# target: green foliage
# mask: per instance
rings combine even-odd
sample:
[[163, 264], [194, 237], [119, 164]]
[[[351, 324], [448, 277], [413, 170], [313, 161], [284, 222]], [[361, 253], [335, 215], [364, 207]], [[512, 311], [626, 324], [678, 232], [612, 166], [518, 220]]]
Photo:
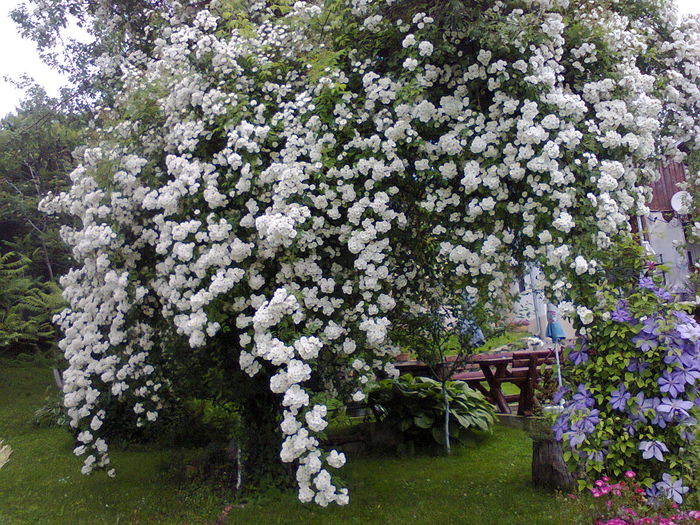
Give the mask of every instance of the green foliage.
[[53, 280], [69, 268], [71, 259], [67, 248], [59, 237], [59, 219], [50, 217], [37, 209], [39, 203], [49, 192], [58, 193], [69, 185], [69, 174], [75, 164], [71, 153], [83, 140], [84, 121], [82, 116], [62, 111], [56, 100], [47, 97], [43, 91], [36, 89], [16, 113], [5, 116], [0, 122], [0, 243], [12, 250], [18, 252], [31, 259], [29, 270], [32, 275], [40, 276], [45, 280]]
[[0, 352], [15, 354], [24, 351], [41, 349], [53, 343], [54, 329], [51, 323], [52, 315], [62, 308], [63, 302], [58, 286], [52, 282], [42, 282], [38, 279], [27, 275], [30, 260], [19, 254], [10, 252], [0, 256]]
[[[444, 444], [443, 425], [445, 413], [441, 383], [429, 378], [404, 375], [397, 379], [387, 379], [380, 382], [369, 394], [368, 399], [378, 420], [401, 433], [407, 441], [422, 443], [434, 441], [440, 445]], [[475, 432], [490, 432], [496, 418], [491, 406], [480, 393], [473, 390], [462, 381], [447, 381], [445, 385], [449, 401], [450, 419], [450, 438], [462, 442]]]
[[54, 389], [53, 393], [47, 394], [42, 405], [34, 411], [32, 421], [36, 426], [41, 428], [60, 427], [68, 427], [68, 421], [63, 404], [63, 394]]

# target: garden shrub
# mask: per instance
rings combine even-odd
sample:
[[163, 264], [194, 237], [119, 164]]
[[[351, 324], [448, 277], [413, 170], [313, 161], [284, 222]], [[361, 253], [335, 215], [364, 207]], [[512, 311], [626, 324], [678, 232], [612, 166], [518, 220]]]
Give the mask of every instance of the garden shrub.
[[[70, 365], [64, 374], [65, 407], [77, 437], [84, 472], [112, 468], [104, 428], [110, 393], [130, 407], [137, 426], [158, 420], [167, 391], [207, 390], [196, 396], [237, 403], [246, 429], [250, 473], [279, 461], [295, 465], [300, 501], [347, 504], [348, 490], [334, 483], [331, 472], [345, 463], [338, 453], [319, 450], [328, 407], [309, 402], [317, 392], [345, 390], [358, 402], [377, 373], [392, 374], [397, 347], [391, 336], [392, 322], [423, 312], [433, 287], [467, 288], [479, 303], [504, 304], [514, 269], [536, 263], [542, 271], [541, 287], [565, 296], [568, 277], [594, 278], [598, 253], [629, 231], [629, 218], [642, 211], [660, 154], [682, 160], [686, 149], [697, 149], [698, 23], [678, 24], [665, 2], [570, 2], [566, 0], [513, 0], [483, 3], [368, 0], [330, 0], [323, 2], [240, 2], [222, 0], [196, 10], [171, 1], [142, 33], [148, 45], [133, 52], [100, 55], [101, 73], [122, 88], [99, 109], [88, 147], [80, 149], [70, 191], [44, 199], [41, 208], [70, 222], [62, 231], [77, 264], [61, 281], [69, 306], [56, 318], [64, 335], [59, 345]], [[108, 9], [99, 9], [97, 29], [116, 27]]]
[[[443, 424], [445, 417], [442, 387], [440, 382], [430, 378], [413, 376], [407, 374], [395, 379], [384, 379], [368, 394], [368, 400], [378, 421], [387, 425], [402, 435], [405, 441], [423, 444], [433, 442], [444, 445]], [[466, 383], [459, 381], [448, 381], [445, 386], [449, 400], [450, 412], [450, 438], [460, 442], [477, 432], [490, 432], [495, 421], [495, 415], [491, 404], [478, 392], [470, 388]]]
[[696, 384], [700, 376], [698, 349], [700, 342], [700, 327], [681, 304], [675, 303], [670, 293], [658, 286], [650, 276], [642, 276], [631, 290], [601, 286], [595, 294], [599, 304], [595, 312], [585, 311], [583, 335], [567, 355], [566, 377], [569, 386], [565, 394], [565, 409], [554, 425], [555, 436], [567, 443], [565, 457], [582, 476], [581, 486], [590, 486], [593, 480], [605, 473], [617, 480], [628, 470], [636, 471], [640, 483], [651, 497], [659, 495], [678, 499], [686, 494], [691, 477], [686, 467], [689, 449], [694, 443], [696, 420], [692, 413], [698, 401]]

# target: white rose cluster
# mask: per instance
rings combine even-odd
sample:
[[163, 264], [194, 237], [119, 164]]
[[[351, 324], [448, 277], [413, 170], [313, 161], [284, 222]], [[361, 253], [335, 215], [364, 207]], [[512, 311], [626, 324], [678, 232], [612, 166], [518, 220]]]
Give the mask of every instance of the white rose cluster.
[[[193, 17], [176, 9], [163, 27], [154, 28], [153, 52], [104, 63], [123, 86], [114, 111], [105, 111], [97, 121], [97, 142], [84, 150], [69, 192], [50, 197], [40, 205], [49, 213], [67, 213], [79, 219], [61, 230], [79, 266], [61, 279], [69, 307], [55, 318], [65, 335], [59, 344], [70, 365], [64, 376], [64, 398], [72, 426], [79, 430], [76, 454], [86, 455], [83, 472], [109, 464], [107, 444], [100, 434], [108, 394], [131, 404], [136, 425], [156, 420], [170, 379], [156, 366], [175, 339], [196, 352], [207, 345], [234, 347], [241, 369], [251, 376], [263, 374], [282, 405], [280, 459], [296, 463], [300, 499], [324, 505], [348, 503], [348, 490], [336, 487], [326, 467], [341, 468], [346, 458], [336, 451], [322, 454], [316, 434], [326, 427], [327, 408], [313, 403], [312, 378], [329, 362], [342, 369], [337, 375], [354, 384], [352, 398], [360, 402], [375, 370], [393, 376], [392, 318], [418, 312], [433, 280], [458, 279], [485, 300], [498, 303], [517, 263], [537, 262], [543, 270], [541, 286], [564, 298], [563, 274], [585, 276], [596, 272], [595, 253], [629, 230], [629, 216], [644, 211], [650, 181], [662, 154], [682, 160], [685, 150], [698, 148], [699, 22], [676, 22], [671, 12], [661, 12], [672, 39], [604, 5], [579, 10], [564, 0], [492, 3], [480, 16], [483, 31], [444, 27], [423, 12], [395, 21], [383, 15], [391, 0], [336, 0], [349, 7], [358, 24], [332, 23], [333, 31], [358, 31], [337, 40], [356, 45], [321, 65], [309, 62], [321, 49], [307, 31], [340, 11], [299, 0], [282, 18], [259, 3], [248, 15], [255, 30], [242, 32], [221, 21], [216, 4]], [[639, 55], [653, 46], [664, 69], [649, 70]], [[573, 38], [565, 21], [573, 8], [578, 23]], [[593, 312], [579, 308], [576, 312], [584, 323], [592, 322]], [[391, 61], [385, 57], [387, 41], [393, 42]]]

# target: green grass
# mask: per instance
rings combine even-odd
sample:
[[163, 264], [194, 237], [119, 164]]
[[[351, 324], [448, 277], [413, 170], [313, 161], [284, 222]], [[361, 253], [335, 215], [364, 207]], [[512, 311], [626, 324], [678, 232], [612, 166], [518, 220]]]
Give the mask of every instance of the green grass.
[[[51, 381], [49, 370], [38, 365], [11, 363], [3, 359], [0, 363], [0, 435], [14, 450], [11, 460], [0, 472], [0, 525], [60, 525], [135, 524], [212, 524], [227, 502], [221, 491], [188, 481], [167, 468], [184, 452], [175, 450], [121, 450], [112, 452], [112, 460], [119, 473], [115, 480], [99, 474], [88, 477], [79, 474], [80, 460], [71, 455], [72, 440], [65, 430], [54, 428], [37, 428], [30, 423], [33, 412], [42, 402]], [[351, 458], [341, 474], [351, 492], [351, 504], [346, 507], [319, 508], [298, 503], [293, 492], [263, 492], [244, 505], [235, 505], [229, 515], [228, 524], [324, 524], [464, 524], [533, 525], [559, 523], [560, 505], [553, 496], [534, 489], [530, 484], [531, 442], [523, 432], [509, 427], [498, 427], [493, 436], [477, 446], [459, 448], [453, 457], [380, 458], [376, 457]]]

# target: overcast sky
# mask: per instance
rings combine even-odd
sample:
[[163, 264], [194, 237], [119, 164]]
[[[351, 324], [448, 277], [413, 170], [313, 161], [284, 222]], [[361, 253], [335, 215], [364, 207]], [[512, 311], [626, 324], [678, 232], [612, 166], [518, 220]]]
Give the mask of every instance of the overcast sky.
[[[15, 25], [9, 17], [9, 12], [18, 4], [20, 0], [0, 0], [0, 47], [3, 51], [0, 55], [0, 116], [4, 115], [14, 109], [21, 98], [22, 93], [11, 85], [2, 79], [6, 75], [15, 78], [25, 73], [31, 76], [46, 89], [49, 94], [54, 96], [58, 94], [58, 88], [65, 84], [66, 79], [43, 64], [39, 58], [33, 43], [22, 39], [18, 34]], [[677, 0], [681, 13], [700, 13], [700, 0]]]

